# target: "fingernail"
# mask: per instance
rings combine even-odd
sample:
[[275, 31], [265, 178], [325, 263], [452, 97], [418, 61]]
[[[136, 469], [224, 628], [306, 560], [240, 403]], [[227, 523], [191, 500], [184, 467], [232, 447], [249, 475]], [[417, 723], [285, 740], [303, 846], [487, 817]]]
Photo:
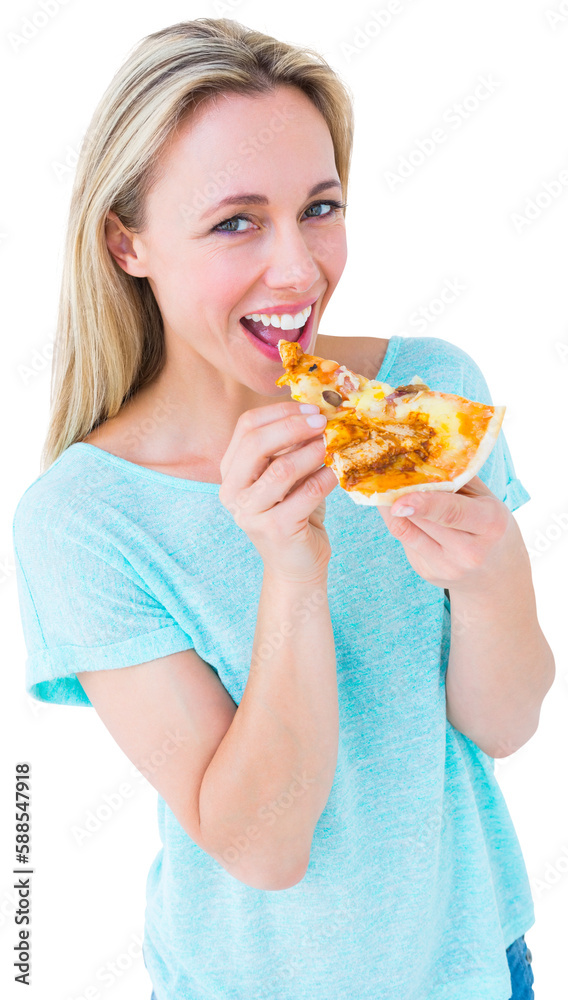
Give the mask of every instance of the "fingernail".
[[300, 411], [303, 413], [314, 413], [319, 412], [319, 408], [317, 404], [305, 403], [300, 405]]
[[400, 506], [396, 508], [398, 509], [392, 511], [392, 516], [410, 516], [415, 513], [415, 509], [410, 506]]

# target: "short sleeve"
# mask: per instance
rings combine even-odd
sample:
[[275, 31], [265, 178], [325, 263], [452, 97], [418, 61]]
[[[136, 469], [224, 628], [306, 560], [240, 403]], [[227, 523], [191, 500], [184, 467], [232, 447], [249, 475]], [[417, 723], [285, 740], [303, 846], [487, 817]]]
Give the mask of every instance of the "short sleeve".
[[[423, 368], [420, 359], [416, 361], [416, 373], [423, 377], [427, 374], [426, 383], [437, 391], [461, 395], [471, 400], [489, 405], [495, 405], [484, 375], [474, 360], [466, 351], [454, 344], [441, 338], [418, 338], [417, 345], [424, 356]], [[490, 454], [477, 474], [497, 498], [506, 504], [511, 513], [532, 498], [516, 474], [512, 457], [502, 427]]]
[[[516, 475], [512, 457], [502, 428], [491, 453], [477, 474], [488, 487], [512, 512], [531, 499], [530, 495], [520, 480]], [[468, 399], [490, 405], [494, 405], [487, 383], [480, 369], [466, 352], [462, 352], [465, 358], [463, 377], [463, 395]]]
[[76, 676], [77, 671], [118, 668], [137, 664], [193, 647], [192, 641], [130, 564], [127, 550], [90, 520], [87, 513], [79, 517], [76, 510], [46, 511], [31, 502], [29, 491], [18, 504], [13, 521], [13, 541], [20, 613], [27, 653], [25, 672], [25, 690], [37, 700], [49, 703], [92, 706]]
[[[485, 378], [478, 365], [466, 351], [454, 344], [439, 338], [424, 338], [425, 345], [428, 349], [435, 366], [435, 372], [427, 384], [439, 391], [462, 395], [470, 400], [490, 405], [495, 405]], [[506, 504], [511, 513], [532, 498], [516, 474], [512, 457], [502, 428], [491, 452], [477, 474], [497, 498]], [[447, 623], [449, 629], [450, 600], [444, 590], [444, 609], [448, 616]]]

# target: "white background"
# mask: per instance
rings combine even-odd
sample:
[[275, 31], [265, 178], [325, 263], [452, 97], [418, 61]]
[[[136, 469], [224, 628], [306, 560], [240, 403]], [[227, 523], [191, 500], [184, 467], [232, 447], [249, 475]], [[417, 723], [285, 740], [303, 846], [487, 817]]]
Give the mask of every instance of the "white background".
[[[4, 7], [0, 24], [4, 154], [1, 160], [0, 271], [3, 288], [3, 466], [7, 473], [1, 495], [0, 586], [3, 646], [2, 807], [0, 885], [0, 984], [5, 997], [24, 995], [14, 987], [13, 795], [15, 762], [31, 761], [33, 793], [33, 972], [29, 1000], [149, 1000], [151, 986], [141, 955], [147, 870], [159, 847], [155, 791], [134, 769], [92, 709], [45, 705], [28, 697], [24, 688], [25, 647], [20, 624], [11, 533], [13, 511], [20, 496], [36, 477], [48, 419], [51, 350], [55, 329], [65, 226], [77, 152], [96, 103], [128, 53], [143, 36], [181, 20], [225, 15], [282, 39], [317, 48], [348, 83], [355, 97], [356, 133], [347, 207], [348, 265], [322, 321], [322, 333], [439, 336], [466, 349], [484, 372], [494, 403], [508, 406], [503, 427], [518, 475], [532, 497], [515, 515], [531, 554], [539, 621], [556, 655], [557, 677], [543, 704], [539, 731], [517, 754], [496, 762], [496, 772], [516, 827], [532, 885], [537, 924], [527, 933], [538, 1000], [557, 1000], [566, 988], [566, 937], [568, 930], [568, 822], [566, 788], [568, 687], [565, 571], [568, 552], [568, 485], [566, 481], [566, 401], [568, 362], [568, 324], [566, 311], [568, 198], [566, 185], [547, 199], [545, 187], [567, 169], [568, 3], [557, 0], [474, 0], [405, 0], [391, 4], [390, 22], [377, 31], [387, 0], [369, 3], [354, 0], [335, 11], [328, 2], [241, 2], [236, 4], [71, 0], [59, 7], [24, 45], [14, 39], [41, 8], [39, 0], [13, 1]], [[446, 139], [396, 187], [387, 176], [439, 126]], [[432, 302], [451, 278], [465, 290], [422, 330], [411, 321], [416, 310]], [[99, 830], [79, 843], [74, 831], [104, 802], [105, 793], [120, 805]], [[473, 95], [481, 77], [492, 79], [494, 92], [474, 106]], [[456, 125], [449, 109], [468, 98], [469, 115]], [[529, 221], [526, 205], [538, 198]]]

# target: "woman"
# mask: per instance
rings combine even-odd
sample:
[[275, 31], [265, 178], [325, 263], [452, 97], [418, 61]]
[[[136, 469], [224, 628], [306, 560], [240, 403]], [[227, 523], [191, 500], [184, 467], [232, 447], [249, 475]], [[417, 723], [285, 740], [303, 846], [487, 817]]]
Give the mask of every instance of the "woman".
[[[433, 388], [491, 403], [484, 377], [468, 354], [440, 338], [329, 337], [319, 334], [320, 319], [346, 265], [345, 203], [354, 126], [348, 91], [322, 57], [223, 19], [200, 18], [145, 37], [118, 73], [97, 108], [81, 151], [71, 205], [54, 373], [53, 407], [41, 474], [20, 499], [13, 523], [20, 601], [28, 652], [26, 690], [41, 701], [93, 706], [124, 752], [157, 790], [162, 844], [148, 875], [144, 959], [158, 1000], [237, 997], [249, 1000], [377, 1000], [521, 1000], [534, 995], [525, 932], [535, 923], [530, 888], [518, 840], [494, 774], [494, 757], [510, 754], [531, 737], [555, 668], [537, 620], [529, 561], [512, 511], [531, 498], [517, 478], [503, 434], [482, 469], [458, 494], [418, 494], [412, 515], [354, 505], [324, 462], [322, 424], [274, 383], [283, 370], [273, 346], [279, 337], [300, 338], [306, 352], [338, 360], [357, 372], [398, 386], [417, 373]], [[258, 338], [246, 317], [267, 316]]]

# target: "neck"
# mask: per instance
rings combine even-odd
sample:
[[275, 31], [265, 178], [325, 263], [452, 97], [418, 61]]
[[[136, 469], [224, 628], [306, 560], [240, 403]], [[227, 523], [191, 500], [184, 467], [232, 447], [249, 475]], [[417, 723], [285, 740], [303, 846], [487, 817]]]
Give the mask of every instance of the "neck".
[[[129, 438], [135, 446], [139, 462], [158, 460], [170, 466], [196, 458], [217, 466], [228, 447], [239, 417], [247, 410], [290, 399], [289, 387], [274, 387], [274, 394], [264, 394], [240, 383], [196, 354], [185, 363], [167, 361], [160, 375], [149, 385], [142, 388], [123, 408], [118, 418], [128, 422]], [[279, 373], [275, 371], [274, 382]]]

